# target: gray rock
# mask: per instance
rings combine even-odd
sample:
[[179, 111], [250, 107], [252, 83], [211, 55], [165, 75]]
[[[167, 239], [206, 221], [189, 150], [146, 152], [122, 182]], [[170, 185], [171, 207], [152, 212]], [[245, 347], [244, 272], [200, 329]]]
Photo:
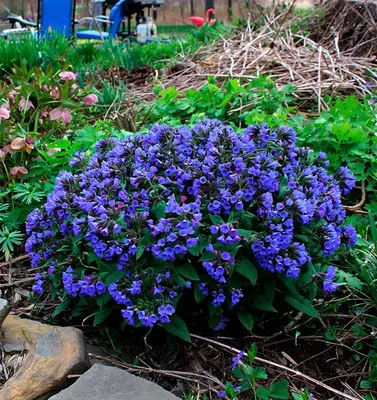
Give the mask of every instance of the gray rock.
[[25, 348], [22, 342], [14, 338], [7, 338], [6, 341], [4, 339], [3, 345], [4, 351], [9, 354], [14, 354], [23, 352], [25, 349]]
[[[10, 314], [5, 320], [2, 326], [4, 347], [8, 346], [8, 350], [24, 348], [27, 353], [21, 365], [0, 390], [0, 400], [33, 400], [40, 399], [44, 396], [55, 394], [73, 381], [67, 376], [80, 374], [86, 371], [90, 365], [85, 343], [85, 339], [82, 331], [71, 327], [60, 328], [21, 318]], [[13, 359], [18, 359], [16, 354]], [[6, 358], [10, 356], [8, 352]]]
[[7, 300], [0, 298], [0, 326], [2, 325], [5, 319], [8, 315], [11, 309], [11, 306]]
[[95, 364], [85, 373], [70, 387], [51, 397], [50, 400], [178, 400], [180, 399], [154, 383], [133, 375], [125, 371], [118, 368], [105, 366], [100, 364]]

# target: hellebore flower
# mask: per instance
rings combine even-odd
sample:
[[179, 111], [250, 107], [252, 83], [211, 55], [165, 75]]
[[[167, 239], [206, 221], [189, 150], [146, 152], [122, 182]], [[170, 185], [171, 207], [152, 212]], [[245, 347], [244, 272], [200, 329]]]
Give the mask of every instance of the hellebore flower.
[[23, 97], [22, 97], [19, 103], [19, 105], [18, 107], [20, 111], [24, 111], [25, 112], [31, 109], [35, 109], [35, 107], [31, 101], [29, 100], [27, 100]]
[[67, 124], [72, 120], [72, 117], [71, 110], [64, 108], [59, 107], [52, 110], [51, 109], [50, 116], [50, 120], [53, 121], [58, 120], [60, 117], [66, 125]]
[[59, 77], [64, 81], [71, 81], [76, 79], [76, 77], [75, 73], [67, 71], [64, 71], [59, 73]]
[[84, 102], [85, 106], [92, 106], [98, 103], [98, 98], [96, 94], [89, 94], [84, 98]]
[[7, 109], [3, 106], [1, 107], [0, 108], [0, 120], [3, 119], [9, 119], [10, 115], [10, 113], [8, 109]]

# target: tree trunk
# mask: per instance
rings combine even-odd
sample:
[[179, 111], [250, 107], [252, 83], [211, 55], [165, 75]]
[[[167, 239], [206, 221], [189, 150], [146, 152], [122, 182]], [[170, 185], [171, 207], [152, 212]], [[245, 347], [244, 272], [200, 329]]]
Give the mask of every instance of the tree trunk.
[[233, 17], [233, 11], [232, 4], [232, 0], [228, 0], [228, 15], [229, 21], [231, 21]]
[[194, 16], [195, 14], [195, 0], [190, 0], [190, 8], [191, 16]]
[[180, 10], [181, 18], [181, 22], [184, 22], [184, 0], [180, 0]]
[[215, 1], [213, 0], [205, 0], [205, 10], [207, 10], [211, 8], [215, 8], [215, 3], [214, 5]]

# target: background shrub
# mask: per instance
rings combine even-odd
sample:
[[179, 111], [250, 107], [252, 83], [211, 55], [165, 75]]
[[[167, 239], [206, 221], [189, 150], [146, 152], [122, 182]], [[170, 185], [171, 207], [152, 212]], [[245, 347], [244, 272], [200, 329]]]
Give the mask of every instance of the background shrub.
[[70, 162], [75, 172], [63, 172], [58, 176], [56, 187], [43, 208], [34, 211], [28, 216], [26, 248], [32, 259], [32, 266], [41, 268], [33, 290], [38, 294], [51, 293], [52, 297], [63, 296], [59, 311], [72, 304], [87, 316], [92, 315], [98, 324], [117, 309], [122, 313], [123, 324], [152, 327], [160, 322], [168, 330], [189, 340], [187, 328], [178, 313], [188, 321], [193, 316], [206, 318], [213, 329], [225, 327], [226, 316], [235, 314], [248, 329], [252, 328], [254, 320], [253, 310], [276, 311], [288, 304], [313, 317], [319, 317], [311, 303], [316, 297], [333, 292], [336, 288], [334, 267], [330, 267], [329, 258], [340, 248], [348, 249], [356, 240], [356, 234], [352, 226], [341, 226], [345, 216], [340, 195], [350, 192], [356, 181], [346, 168], [340, 168], [334, 176], [327, 173], [328, 162], [324, 153], [314, 156], [309, 148], [297, 148], [294, 130], [284, 126], [272, 131], [265, 125], [249, 126], [241, 135], [217, 120], [205, 120], [190, 128], [186, 127], [172, 128], [166, 125], [156, 125], [146, 134], [132, 135], [122, 140], [112, 139], [99, 141], [96, 146], [98, 151], [88, 161], [82, 152]]

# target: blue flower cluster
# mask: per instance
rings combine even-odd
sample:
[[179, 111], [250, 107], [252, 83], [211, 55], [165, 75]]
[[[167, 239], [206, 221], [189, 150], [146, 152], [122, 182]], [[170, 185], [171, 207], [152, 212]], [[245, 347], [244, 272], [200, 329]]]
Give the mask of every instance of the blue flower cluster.
[[[94, 298], [105, 295], [118, 306], [125, 321], [130, 325], [152, 327], [158, 323], [170, 323], [183, 292], [196, 289], [215, 307], [223, 310], [235, 308], [248, 297], [241, 285], [233, 283], [233, 276], [237, 274], [237, 258], [240, 254], [270, 273], [283, 274], [289, 278], [297, 278], [306, 264], [322, 250], [322, 257], [329, 257], [343, 244], [348, 248], [356, 242], [356, 234], [352, 226], [342, 226], [345, 216], [340, 197], [352, 189], [356, 181], [345, 166], [333, 176], [326, 171], [328, 162], [323, 152], [316, 157], [309, 148], [297, 148], [295, 134], [289, 126], [271, 130], [265, 124], [248, 127], [241, 135], [217, 120], [206, 120], [196, 124], [193, 128], [156, 125], [146, 134], [138, 134], [121, 139], [103, 139], [95, 145], [97, 152], [87, 161], [84, 154], [77, 154], [71, 164], [79, 169], [77, 173], [63, 172], [58, 176], [55, 189], [48, 198], [44, 207], [33, 211], [28, 217], [26, 249], [32, 260], [32, 265], [49, 271], [45, 276], [38, 275], [33, 289], [40, 294], [52, 279], [61, 281], [61, 288], [72, 297], [84, 296]], [[325, 292], [332, 292], [335, 287], [329, 272], [325, 282]], [[224, 326], [227, 318], [222, 318], [217, 328]], [[302, 240], [309, 230], [310, 241]]]

